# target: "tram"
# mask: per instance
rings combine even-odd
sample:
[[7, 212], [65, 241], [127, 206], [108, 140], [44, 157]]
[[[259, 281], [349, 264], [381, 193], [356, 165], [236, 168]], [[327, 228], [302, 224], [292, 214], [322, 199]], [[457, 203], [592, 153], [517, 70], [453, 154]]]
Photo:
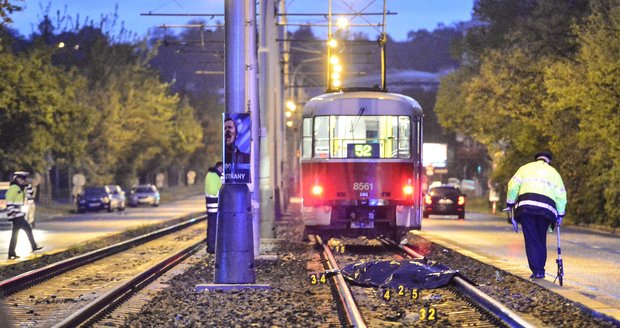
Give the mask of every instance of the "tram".
[[422, 175], [422, 146], [423, 112], [417, 101], [405, 95], [373, 90], [358, 90], [327, 93], [315, 97], [306, 103], [302, 114], [301, 157], [301, 179], [302, 211], [306, 236], [310, 234], [320, 235], [324, 238], [335, 237], [382, 236], [398, 241], [411, 229], [421, 229], [422, 205], [421, 179]]

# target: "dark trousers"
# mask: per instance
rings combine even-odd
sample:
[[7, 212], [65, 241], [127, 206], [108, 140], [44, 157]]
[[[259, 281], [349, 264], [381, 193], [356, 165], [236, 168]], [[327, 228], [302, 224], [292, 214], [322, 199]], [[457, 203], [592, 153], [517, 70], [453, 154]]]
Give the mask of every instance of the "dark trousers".
[[215, 253], [216, 236], [217, 226], [218, 202], [218, 197], [206, 197], [206, 201], [207, 217], [208, 220], [207, 225], [207, 252], [213, 254]]
[[25, 231], [29, 239], [33, 252], [37, 248], [32, 231], [30, 224], [26, 221], [24, 216], [20, 216], [11, 220], [12, 224], [12, 233], [9, 246], [8, 255], [9, 257], [16, 256], [15, 250], [19, 231], [21, 229]]
[[545, 274], [545, 265], [547, 257], [547, 249], [546, 245], [547, 237], [547, 232], [550, 222], [546, 217], [538, 215], [523, 213], [518, 218], [522, 224], [522, 228], [525, 241], [525, 246], [529, 267], [534, 274]]

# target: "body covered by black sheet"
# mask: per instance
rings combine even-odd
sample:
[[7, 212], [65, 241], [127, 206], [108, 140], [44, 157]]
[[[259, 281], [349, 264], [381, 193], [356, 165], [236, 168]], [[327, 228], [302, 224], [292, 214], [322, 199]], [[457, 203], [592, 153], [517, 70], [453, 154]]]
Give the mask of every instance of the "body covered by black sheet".
[[355, 284], [362, 286], [385, 288], [392, 288], [396, 289], [400, 286], [411, 289], [430, 289], [442, 287], [448, 284], [454, 275], [458, 274], [458, 271], [450, 269], [440, 264], [423, 260], [403, 260], [399, 261], [372, 261], [360, 263], [349, 264], [341, 270], [344, 277]]

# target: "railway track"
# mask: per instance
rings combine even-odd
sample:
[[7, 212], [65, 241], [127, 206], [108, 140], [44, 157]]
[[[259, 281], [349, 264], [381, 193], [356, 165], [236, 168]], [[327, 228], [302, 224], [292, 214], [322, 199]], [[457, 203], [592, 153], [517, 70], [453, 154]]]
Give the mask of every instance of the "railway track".
[[203, 216], [114, 245], [79, 256], [49, 265], [0, 282], [0, 290], [5, 296], [5, 304], [14, 321], [19, 323], [20, 327], [76, 327], [85, 323], [90, 325], [103, 315], [109, 312], [130, 296], [201, 248], [204, 243], [205, 227]]
[[402, 325], [410, 327], [426, 326], [431, 323], [449, 327], [464, 326], [493, 327], [534, 327], [534, 326], [500, 303], [484, 293], [460, 277], [454, 277], [450, 286], [431, 290], [381, 290], [349, 285], [339, 271], [339, 262], [351, 263], [374, 260], [400, 260], [405, 258], [422, 259], [423, 257], [411, 249], [384, 239], [370, 240], [365, 244], [350, 245], [334, 243], [330, 245], [325, 244], [320, 237], [315, 240], [321, 247], [321, 252], [325, 262], [326, 273], [333, 283], [333, 290], [341, 306], [341, 312], [347, 326], [356, 327]]

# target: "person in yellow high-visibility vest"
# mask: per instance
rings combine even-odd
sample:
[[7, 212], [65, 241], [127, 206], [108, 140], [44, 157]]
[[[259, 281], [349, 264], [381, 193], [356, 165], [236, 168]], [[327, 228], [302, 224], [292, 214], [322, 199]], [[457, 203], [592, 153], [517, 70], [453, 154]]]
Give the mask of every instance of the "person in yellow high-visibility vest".
[[208, 219], [207, 234], [207, 252], [212, 254], [215, 253], [216, 232], [218, 208], [218, 195], [222, 184], [221, 177], [223, 169], [223, 163], [219, 160], [213, 167], [209, 168], [205, 180], [205, 187], [206, 207]]
[[29, 184], [27, 180], [28, 173], [23, 171], [18, 171], [13, 174], [13, 178], [11, 179], [10, 186], [5, 195], [8, 215], [8, 220], [12, 222], [12, 232], [8, 252], [8, 260], [20, 258], [16, 253], [17, 238], [20, 229], [24, 230], [30, 242], [31, 246], [33, 252], [43, 248], [37, 245], [34, 239], [31, 227], [25, 218], [25, 214], [22, 210], [22, 206], [27, 202], [29, 195], [26, 189]]
[[526, 255], [532, 274], [529, 278], [536, 279], [545, 279], [545, 267], [547, 256], [546, 240], [547, 230], [550, 225], [561, 225], [565, 212], [567, 201], [566, 189], [559, 173], [550, 165], [552, 158], [551, 152], [543, 151], [535, 154], [535, 161], [521, 166], [508, 183], [507, 190], [507, 205], [510, 210], [514, 209], [514, 215], [517, 222], [521, 223], [525, 242]]

